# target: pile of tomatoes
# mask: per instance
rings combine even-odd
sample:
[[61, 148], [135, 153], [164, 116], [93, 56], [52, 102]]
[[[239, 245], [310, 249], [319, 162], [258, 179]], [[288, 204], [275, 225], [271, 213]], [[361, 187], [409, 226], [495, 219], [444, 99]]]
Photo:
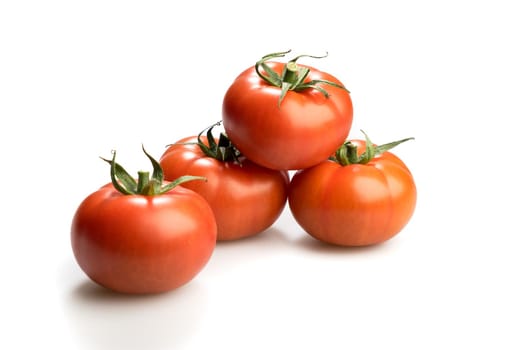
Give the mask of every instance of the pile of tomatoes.
[[[72, 249], [79, 266], [96, 283], [118, 292], [141, 294], [164, 292], [185, 284], [195, 277], [208, 262], [218, 241], [242, 239], [263, 232], [278, 219], [287, 203], [296, 222], [308, 234], [325, 243], [343, 246], [361, 246], [381, 243], [399, 233], [412, 217], [416, 202], [416, 187], [412, 174], [406, 165], [389, 150], [407, 139], [380, 145], [373, 144], [367, 135], [361, 140], [347, 140], [353, 121], [353, 105], [349, 92], [335, 76], [297, 62], [301, 57], [322, 58], [302, 54], [284, 63], [277, 60], [290, 51], [268, 54], [239, 75], [228, 88], [223, 99], [222, 119], [194, 136], [184, 138], [168, 146], [158, 161], [143, 149], [153, 168], [152, 173], [140, 171], [135, 179], [117, 162], [115, 151], [111, 159], [104, 159], [111, 167], [111, 181], [87, 197], [79, 206], [73, 219], [71, 233]], [[225, 129], [217, 135], [214, 128], [220, 125]]]

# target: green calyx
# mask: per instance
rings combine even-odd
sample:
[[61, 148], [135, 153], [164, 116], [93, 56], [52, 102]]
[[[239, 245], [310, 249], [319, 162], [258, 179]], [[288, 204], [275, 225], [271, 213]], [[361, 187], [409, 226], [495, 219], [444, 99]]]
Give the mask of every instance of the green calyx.
[[[234, 146], [226, 135], [226, 134], [222, 132], [219, 137], [217, 143], [213, 134], [213, 127], [221, 125], [221, 121], [216, 123], [205, 129], [198, 134], [198, 140], [197, 144], [205, 155], [223, 162], [233, 162], [241, 164], [240, 163], [241, 152]], [[207, 145], [202, 139], [202, 134], [206, 133]]]
[[182, 176], [167, 184], [164, 184], [164, 176], [163, 171], [159, 163], [150, 155], [146, 151], [142, 145], [142, 150], [149, 159], [153, 167], [153, 172], [151, 178], [149, 172], [145, 171], [138, 171], [138, 181], [134, 178], [120, 165], [115, 161], [116, 157], [116, 151], [112, 152], [113, 156], [111, 160], [100, 158], [110, 164], [111, 168], [111, 172], [110, 173], [113, 186], [120, 192], [125, 195], [145, 195], [149, 196], [160, 195], [170, 191], [177, 186], [185, 182], [195, 180], [200, 180], [207, 181], [206, 177], [194, 176]]
[[[294, 91], [299, 92], [309, 88], [314, 89], [322, 93], [327, 99], [329, 96], [328, 92], [318, 84], [325, 84], [339, 88], [349, 92], [344, 86], [324, 79], [319, 79], [311, 80], [307, 82], [305, 81], [311, 69], [296, 64], [299, 58], [306, 57], [319, 59], [327, 57], [327, 53], [323, 56], [300, 55], [287, 62], [287, 63], [284, 67], [281, 76], [277, 73], [265, 63], [271, 59], [283, 57], [292, 50], [287, 51], [269, 54], [262, 57], [255, 65], [255, 69], [258, 76], [269, 84], [273, 86], [281, 88], [281, 92], [278, 103], [279, 108], [288, 91]], [[261, 72], [261, 67], [264, 73]]]
[[346, 142], [341, 146], [337, 150], [334, 157], [331, 157], [330, 159], [344, 166], [354, 164], [366, 164], [379, 155], [409, 140], [413, 140], [413, 137], [407, 138], [381, 145], [374, 145], [366, 133], [361, 130], [365, 137], [365, 151], [360, 155], [358, 155], [357, 145], [353, 144], [350, 140]]

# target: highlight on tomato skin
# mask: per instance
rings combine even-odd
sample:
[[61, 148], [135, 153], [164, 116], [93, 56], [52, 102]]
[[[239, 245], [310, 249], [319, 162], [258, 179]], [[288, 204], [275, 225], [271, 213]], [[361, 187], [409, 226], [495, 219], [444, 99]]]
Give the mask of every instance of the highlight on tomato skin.
[[339, 79], [329, 73], [321, 71], [311, 66], [296, 63], [299, 58], [322, 58], [326, 56], [299, 55], [287, 63], [275, 61], [289, 52], [282, 52], [265, 56], [254, 65], [240, 73], [228, 88], [223, 98], [222, 117], [225, 131], [233, 144], [250, 160], [264, 167], [277, 170], [297, 170], [312, 166], [329, 157], [348, 136], [353, 120], [353, 106], [350, 94]]
[[218, 138], [213, 135], [213, 128], [222, 122], [217, 122], [196, 136], [189, 136], [169, 145], [159, 160], [167, 179], [176, 178], [185, 173], [205, 177], [207, 182], [197, 181], [187, 182], [181, 185], [202, 195], [209, 203], [214, 213], [218, 225], [217, 240], [222, 241], [229, 241], [252, 237], [268, 229], [280, 216], [287, 202], [287, 192], [290, 179], [287, 171], [274, 170], [263, 167], [244, 157], [222, 132]]
[[80, 204], [76, 211], [71, 224], [71, 245], [75, 259], [82, 270], [92, 281], [104, 287], [117, 292], [131, 294], [149, 294], [166, 292], [178, 288], [192, 280], [208, 263], [216, 245], [217, 227], [214, 215], [207, 201], [198, 194], [179, 185], [185, 181], [203, 180], [192, 176], [179, 178], [172, 182], [163, 181], [163, 173], [158, 163], [144, 151], [152, 162], [154, 170], [150, 179], [147, 172], [139, 172], [138, 180], [132, 177], [115, 161], [115, 153], [112, 160], [104, 160], [111, 164], [111, 181], [86, 197]]
[[299, 225], [311, 236], [326, 243], [343, 246], [365, 246], [378, 244], [393, 238], [407, 225], [415, 211], [417, 196], [416, 184], [410, 170], [402, 160], [388, 150], [411, 138], [379, 146], [372, 144], [366, 134], [366, 140], [354, 140], [347, 142], [338, 149], [337, 155], [313, 167], [297, 171], [291, 180], [288, 201], [291, 213]]

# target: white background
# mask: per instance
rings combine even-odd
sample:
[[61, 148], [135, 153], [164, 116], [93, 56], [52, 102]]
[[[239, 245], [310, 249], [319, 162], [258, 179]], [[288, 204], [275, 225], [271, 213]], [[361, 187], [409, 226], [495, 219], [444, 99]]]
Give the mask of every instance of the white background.
[[[1, 243], [0, 349], [409, 349], [524, 349], [523, 254], [522, 120], [524, 116], [524, 67], [522, 11], [518, 1], [329, 1], [83, 1], [3, 1], [0, 5], [0, 49]], [[117, 149], [120, 163], [131, 171], [151, 168], [140, 148], [142, 144], [158, 158], [167, 144], [195, 133], [221, 118], [222, 96], [234, 77], [266, 53], [289, 49], [295, 53], [330, 54], [325, 60], [303, 60], [338, 77], [351, 90], [355, 111], [351, 137], [359, 137], [363, 128], [377, 144], [412, 136], [416, 138], [393, 151], [409, 165], [417, 181], [419, 197], [414, 217], [400, 234], [383, 245], [361, 249], [338, 249], [317, 243], [300, 229], [287, 209], [271, 229], [251, 239], [219, 245], [205, 269], [189, 284], [173, 292], [151, 297], [130, 297], [110, 293], [90, 282], [77, 266], [70, 249], [69, 230], [72, 217], [81, 200], [109, 180], [107, 164], [98, 159]]]

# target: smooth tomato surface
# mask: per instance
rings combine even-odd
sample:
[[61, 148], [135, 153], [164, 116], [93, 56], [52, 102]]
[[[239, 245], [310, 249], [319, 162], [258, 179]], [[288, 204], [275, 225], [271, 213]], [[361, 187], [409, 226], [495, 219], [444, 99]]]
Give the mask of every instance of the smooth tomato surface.
[[95, 282], [110, 289], [120, 292], [141, 294], [162, 292], [174, 289], [190, 281], [208, 263], [216, 244], [216, 224], [211, 208], [201, 196], [185, 188], [178, 186], [165, 194], [152, 196], [136, 195], [124, 195], [117, 191], [110, 183], [88, 196], [80, 205], [73, 219], [71, 233], [71, 243], [76, 260], [83, 271]]
[[[278, 104], [281, 88], [270, 85], [260, 78], [253, 67], [241, 73], [227, 90], [223, 100], [223, 112], [222, 117], [226, 134], [239, 150], [250, 160], [265, 167], [273, 169], [295, 170], [310, 167], [328, 158], [347, 137], [353, 120], [353, 106], [349, 93], [343, 89], [324, 84], [318, 84], [329, 93], [328, 99], [320, 92], [311, 88], [301, 91], [288, 91], [280, 106]], [[342, 85], [338, 78], [309, 66], [311, 70], [305, 82], [315, 79], [323, 79]], [[280, 74], [285, 63], [268, 61], [267, 65]]]
[[[415, 208], [417, 192], [412, 174], [402, 160], [390, 152], [385, 152], [365, 164], [354, 164], [343, 166], [335, 162], [327, 160], [311, 168], [296, 172], [291, 181], [289, 196], [289, 204], [291, 212], [301, 227], [312, 236], [322, 241], [343, 246], [362, 246], [380, 243], [389, 239], [401, 231], [411, 218]], [[358, 144], [359, 151], [363, 151], [364, 141], [351, 141]]]
[[191, 181], [180, 185], [190, 189], [200, 194], [207, 200], [214, 212], [218, 228], [218, 240], [232, 240], [255, 235], [270, 227], [280, 215], [287, 201], [287, 189], [289, 182], [288, 172], [267, 169], [245, 159], [240, 164], [233, 162], [225, 162], [206, 156], [196, 144], [187, 144], [197, 142], [197, 137], [189, 137], [179, 141], [168, 148], [161, 157], [159, 161], [164, 171], [165, 179], [170, 180], [176, 178], [183, 174], [206, 177], [207, 181]]

